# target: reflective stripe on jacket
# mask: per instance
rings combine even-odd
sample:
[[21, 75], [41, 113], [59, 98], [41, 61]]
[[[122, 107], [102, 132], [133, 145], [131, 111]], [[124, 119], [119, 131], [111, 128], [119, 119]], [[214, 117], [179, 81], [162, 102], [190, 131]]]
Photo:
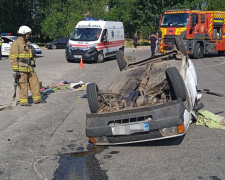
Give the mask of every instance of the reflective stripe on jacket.
[[18, 37], [18, 39], [12, 43], [12, 45], [10, 49], [9, 60], [12, 67], [13, 71], [28, 72], [30, 72], [34, 71], [32, 67], [31, 66], [27, 64], [22, 62], [18, 62], [19, 57], [20, 58], [29, 60], [29, 59], [33, 58], [33, 56], [32, 51], [29, 45], [29, 42], [25, 43], [23, 37]]

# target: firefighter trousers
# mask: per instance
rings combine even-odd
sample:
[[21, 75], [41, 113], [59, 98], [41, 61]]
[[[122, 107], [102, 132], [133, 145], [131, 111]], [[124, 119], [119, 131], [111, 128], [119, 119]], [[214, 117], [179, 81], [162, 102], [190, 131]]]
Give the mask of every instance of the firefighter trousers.
[[41, 100], [40, 86], [38, 77], [36, 73], [37, 72], [20, 72], [21, 78], [20, 76], [19, 83], [19, 87], [18, 85], [19, 92], [20, 104], [23, 105], [28, 103], [28, 89], [31, 90], [33, 102], [36, 103], [40, 102]]

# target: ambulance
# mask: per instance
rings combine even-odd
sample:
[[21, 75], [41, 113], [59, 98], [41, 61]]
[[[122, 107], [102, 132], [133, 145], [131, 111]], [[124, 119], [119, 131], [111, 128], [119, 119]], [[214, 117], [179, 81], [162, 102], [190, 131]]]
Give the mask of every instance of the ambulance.
[[76, 60], [80, 60], [80, 59], [88, 61], [94, 61], [100, 63], [104, 62], [104, 58], [108, 57], [115, 56], [116, 51], [120, 50], [124, 51], [124, 28], [122, 22], [108, 21], [88, 19], [84, 21], [80, 21], [75, 27], [71, 35], [66, 48], [65, 54], [68, 62], [72, 62]]

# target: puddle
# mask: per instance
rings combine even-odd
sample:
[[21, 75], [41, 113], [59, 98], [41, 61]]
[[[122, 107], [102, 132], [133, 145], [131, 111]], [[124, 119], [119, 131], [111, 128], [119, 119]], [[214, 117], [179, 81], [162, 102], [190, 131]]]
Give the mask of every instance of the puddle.
[[[107, 147], [94, 146], [88, 151], [79, 152], [68, 154], [64, 154], [60, 155], [60, 158], [58, 162], [59, 166], [54, 173], [54, 177], [53, 180], [82, 180], [91, 180], [89, 179], [98, 180], [106, 180], [109, 178], [106, 174], [106, 170], [102, 170], [98, 161], [95, 157], [96, 154], [106, 149]], [[84, 148], [80, 147], [82, 148], [78, 148], [78, 150], [82, 150]]]

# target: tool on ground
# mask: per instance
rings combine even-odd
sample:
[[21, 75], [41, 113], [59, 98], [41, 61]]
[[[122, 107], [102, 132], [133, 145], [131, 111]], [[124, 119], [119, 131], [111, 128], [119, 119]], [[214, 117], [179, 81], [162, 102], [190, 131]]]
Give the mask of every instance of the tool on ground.
[[19, 72], [14, 72], [13, 75], [15, 80], [13, 84], [14, 88], [14, 92], [12, 100], [13, 102], [13, 107], [17, 106], [16, 105], [16, 93], [17, 87], [19, 84], [19, 79], [21, 76]]

